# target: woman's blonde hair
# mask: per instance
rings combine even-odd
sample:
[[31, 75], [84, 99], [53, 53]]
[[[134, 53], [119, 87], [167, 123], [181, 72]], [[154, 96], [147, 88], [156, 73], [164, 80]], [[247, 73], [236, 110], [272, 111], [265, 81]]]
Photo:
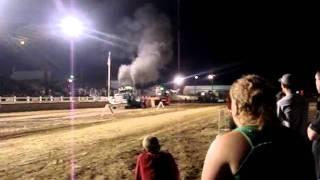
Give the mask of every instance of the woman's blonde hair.
[[232, 85], [230, 91], [230, 96], [232, 100], [236, 102], [237, 108], [237, 114], [242, 124], [246, 125], [250, 124], [257, 125], [261, 127], [266, 124], [271, 123], [271, 121], [275, 120], [276, 114], [276, 107], [275, 94], [271, 85], [263, 78], [257, 75], [246, 75], [241, 78], [235, 81]]

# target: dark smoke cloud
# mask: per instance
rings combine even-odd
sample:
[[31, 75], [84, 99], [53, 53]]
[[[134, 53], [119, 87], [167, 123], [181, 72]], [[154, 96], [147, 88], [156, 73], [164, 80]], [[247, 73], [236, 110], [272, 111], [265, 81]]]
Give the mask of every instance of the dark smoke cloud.
[[132, 83], [129, 85], [142, 85], [156, 81], [159, 79], [161, 69], [163, 69], [168, 62], [172, 59], [173, 52], [172, 51], [172, 44], [171, 27], [169, 19], [165, 15], [158, 12], [153, 6], [149, 4], [144, 6], [136, 11], [133, 19], [126, 18], [120, 26], [123, 32], [126, 39], [131, 39], [133, 43], [137, 41], [138, 47], [131, 47], [127, 52], [132, 54], [137, 53], [131, 65], [122, 65], [119, 69], [118, 79], [121, 85], [128, 85], [128, 83]]

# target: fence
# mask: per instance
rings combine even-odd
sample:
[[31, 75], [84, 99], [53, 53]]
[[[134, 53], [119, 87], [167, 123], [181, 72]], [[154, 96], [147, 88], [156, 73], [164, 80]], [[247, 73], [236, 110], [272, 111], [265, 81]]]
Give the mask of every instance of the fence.
[[83, 97], [66, 97], [62, 96], [58, 97], [48, 96], [30, 97], [31, 96], [23, 97], [15, 97], [17, 96], [9, 97], [1, 97], [0, 95], [0, 104], [11, 104], [34, 103], [49, 103], [68, 102], [107, 102], [108, 100], [108, 98], [104, 96], [95, 96], [91, 97], [87, 96]]

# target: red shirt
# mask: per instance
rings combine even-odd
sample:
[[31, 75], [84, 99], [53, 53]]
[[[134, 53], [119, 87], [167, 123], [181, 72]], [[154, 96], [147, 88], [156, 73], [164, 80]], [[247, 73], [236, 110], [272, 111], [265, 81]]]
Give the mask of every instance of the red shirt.
[[179, 172], [176, 164], [174, 159], [170, 153], [164, 152], [151, 153], [149, 152], [144, 152], [138, 155], [136, 166], [135, 177], [136, 180], [179, 180]]

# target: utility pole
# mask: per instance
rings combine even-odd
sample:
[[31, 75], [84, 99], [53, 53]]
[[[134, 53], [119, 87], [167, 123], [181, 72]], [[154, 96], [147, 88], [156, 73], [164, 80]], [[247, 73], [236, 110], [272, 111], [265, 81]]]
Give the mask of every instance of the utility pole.
[[107, 61], [108, 68], [108, 72], [107, 87], [107, 91], [108, 93], [107, 92], [108, 99], [109, 101], [110, 97], [110, 82], [111, 76], [110, 78], [111, 70], [111, 53], [109, 50], [108, 59], [108, 63]]

